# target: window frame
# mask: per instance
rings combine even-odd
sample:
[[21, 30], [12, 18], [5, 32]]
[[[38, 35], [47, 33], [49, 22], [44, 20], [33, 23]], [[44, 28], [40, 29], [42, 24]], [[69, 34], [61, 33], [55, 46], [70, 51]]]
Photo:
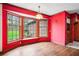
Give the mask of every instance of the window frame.
[[[8, 44], [14, 42], [21, 40], [20, 39], [20, 24], [21, 16], [12, 12], [9, 12], [8, 10], [7, 15], [7, 42]], [[18, 24], [19, 30], [19, 39], [13, 39], [10, 41], [8, 39], [8, 14], [14, 16], [18, 17], [19, 19], [19, 26]], [[13, 28], [12, 30], [12, 36], [13, 34]], [[13, 36], [11, 37], [13, 38]], [[12, 22], [13, 24], [13, 21]]]
[[[38, 34], [37, 29], [37, 20], [33, 18], [28, 17], [24, 17], [23, 19], [27, 18], [25, 19], [31, 19], [36, 21], [36, 28], [35, 26], [36, 30], [35, 33], [36, 31], [36, 35], [35, 36], [37, 37], [32, 37], [24, 38], [24, 25], [23, 28], [23, 40], [28, 40], [38, 38], [37, 35]], [[23, 26], [24, 24], [24, 19], [23, 21]]]
[[[48, 20], [46, 19], [43, 19], [39, 20], [39, 37], [48, 37]], [[46, 32], [46, 35], [44, 36], [40, 36], [41, 32], [40, 34], [40, 21], [47, 21], [47, 22], [46, 26], [47, 24], [46, 30], [47, 28]]]

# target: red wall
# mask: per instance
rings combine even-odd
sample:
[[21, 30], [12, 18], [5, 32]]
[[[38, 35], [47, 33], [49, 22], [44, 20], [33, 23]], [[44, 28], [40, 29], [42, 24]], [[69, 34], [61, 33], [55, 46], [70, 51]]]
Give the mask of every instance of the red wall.
[[[3, 17], [2, 15], [3, 21], [2, 20], [3, 24], [3, 35], [2, 33], [3, 37], [3, 52], [7, 51], [21, 45], [22, 44], [32, 43], [44, 41], [50, 41], [49, 37], [50, 39], [49, 35], [46, 39], [46, 37], [36, 38], [38, 39], [26, 40], [22, 40], [8, 44], [7, 43], [7, 11], [5, 10], [10, 10], [22, 13], [32, 15], [34, 16], [38, 13], [30, 10], [25, 9], [15, 6], [8, 4], [3, 4]], [[49, 19], [49, 16], [44, 14], [42, 14], [44, 18], [48, 18]], [[48, 28], [48, 33], [50, 36], [49, 30]], [[48, 25], [49, 23], [51, 21], [48, 20]], [[48, 27], [49, 27], [50, 26], [48, 26]], [[21, 43], [20, 44], [20, 42], [21, 42]]]
[[65, 36], [66, 38], [65, 33], [65, 28], [66, 30], [65, 21], [66, 18], [65, 17], [65, 12], [61, 12], [59, 13], [52, 16], [51, 16], [50, 20], [51, 18], [51, 42], [53, 42], [57, 44], [59, 44], [65, 46]]

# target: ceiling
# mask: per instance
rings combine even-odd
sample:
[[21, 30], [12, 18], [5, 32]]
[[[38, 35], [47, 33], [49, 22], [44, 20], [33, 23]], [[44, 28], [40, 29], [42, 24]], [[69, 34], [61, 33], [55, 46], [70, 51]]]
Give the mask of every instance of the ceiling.
[[75, 12], [79, 13], [79, 3], [9, 3], [13, 5], [14, 5], [27, 9], [32, 10], [38, 12], [39, 12], [38, 6], [40, 5], [40, 12], [44, 14], [51, 15], [52, 15], [65, 10], [69, 12], [70, 13], [74, 13]]

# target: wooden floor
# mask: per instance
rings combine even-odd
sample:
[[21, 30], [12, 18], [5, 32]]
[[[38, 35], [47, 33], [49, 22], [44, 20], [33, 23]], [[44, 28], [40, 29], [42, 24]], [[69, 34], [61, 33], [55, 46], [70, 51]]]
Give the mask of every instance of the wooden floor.
[[79, 50], [75, 49], [69, 48], [64, 47], [50, 42], [39, 42], [41, 43], [37, 43], [23, 46], [19, 47], [8, 52], [3, 55], [4, 56], [79, 56]]

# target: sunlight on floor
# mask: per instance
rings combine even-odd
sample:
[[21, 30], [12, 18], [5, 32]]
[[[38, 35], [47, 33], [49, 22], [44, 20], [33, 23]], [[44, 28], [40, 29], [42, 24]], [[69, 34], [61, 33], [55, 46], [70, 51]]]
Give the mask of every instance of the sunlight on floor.
[[72, 43], [67, 44], [67, 48], [68, 47], [79, 49], [79, 42], [75, 41]]

